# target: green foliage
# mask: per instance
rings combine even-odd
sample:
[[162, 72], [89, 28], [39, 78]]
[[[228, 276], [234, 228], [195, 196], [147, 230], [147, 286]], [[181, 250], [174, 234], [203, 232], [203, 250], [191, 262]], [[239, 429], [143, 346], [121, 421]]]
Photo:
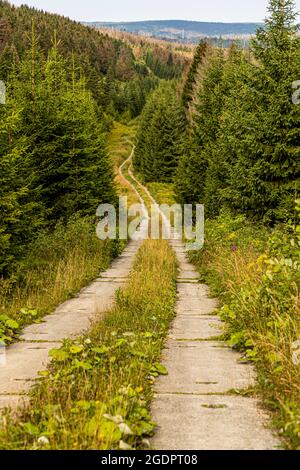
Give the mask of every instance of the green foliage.
[[178, 163], [179, 158], [183, 151], [185, 143], [185, 119], [184, 110], [178, 102], [176, 95], [176, 91], [173, 83], [162, 83], [158, 89], [151, 95], [146, 105], [141, 117], [140, 128], [137, 135], [137, 142], [134, 159], [134, 167], [142, 174], [146, 181], [167, 182], [171, 182], [174, 176]]
[[292, 85], [300, 73], [300, 56], [299, 37], [296, 33], [300, 29], [295, 23], [294, 2], [288, 1], [271, 0], [269, 6], [270, 16], [264, 28], [259, 29], [252, 45], [252, 51], [249, 58], [234, 45], [226, 56], [219, 50], [211, 55], [208, 65], [202, 64], [198, 73], [202, 79], [198, 89], [194, 94], [195, 109], [191, 133], [190, 152], [182, 155], [179, 165], [176, 187], [179, 199], [186, 202], [200, 202], [205, 204], [207, 213], [211, 216], [217, 216], [221, 207], [226, 207], [238, 213], [245, 213], [250, 217], [271, 225], [277, 222], [288, 221], [295, 216], [294, 203], [299, 191], [300, 163], [299, 152], [299, 107], [292, 103]]
[[1, 313], [0, 318], [0, 345], [5, 344], [11, 341], [17, 337], [17, 334], [20, 327], [19, 323], [12, 319], [7, 315]]
[[66, 341], [61, 349], [52, 349], [51, 354], [53, 361], [49, 369], [40, 373], [42, 381], [31, 396], [31, 405], [23, 411], [18, 420], [8, 417], [0, 433], [0, 444], [2, 449], [86, 449], [111, 450], [145, 448], [149, 447], [148, 437], [153, 435], [155, 426], [150, 417], [150, 405], [152, 397], [152, 386], [155, 378], [168, 373], [165, 367], [159, 362], [166, 335], [173, 317], [176, 294], [176, 263], [175, 256], [167, 242], [157, 241], [147, 241], [140, 249], [128, 284], [123, 291], [118, 292], [115, 305], [102, 321], [96, 323], [85, 337], [72, 341]]
[[[198, 266], [202, 275], [222, 301], [221, 316], [226, 323], [225, 336], [232, 347], [244, 352], [246, 359], [255, 363], [258, 371], [259, 384], [267, 404], [275, 413], [275, 423], [281, 431], [289, 448], [299, 449], [300, 444], [299, 435], [300, 410], [299, 405], [299, 366], [293, 360], [293, 343], [299, 339], [300, 324], [299, 319], [300, 258], [300, 229], [299, 222], [294, 226], [270, 231], [247, 222], [243, 216], [234, 217], [223, 212], [219, 217], [206, 223], [206, 243], [203, 251], [192, 254], [192, 259]], [[299, 200], [296, 211], [300, 213]]]
[[150, 76], [144, 77], [139, 77], [127, 82], [126, 84], [122, 83], [120, 86], [116, 87], [112, 96], [112, 97], [116, 111], [122, 116], [127, 113], [128, 117], [132, 119], [140, 115], [144, 107], [147, 100], [148, 95], [158, 86], [159, 81], [157, 78]]

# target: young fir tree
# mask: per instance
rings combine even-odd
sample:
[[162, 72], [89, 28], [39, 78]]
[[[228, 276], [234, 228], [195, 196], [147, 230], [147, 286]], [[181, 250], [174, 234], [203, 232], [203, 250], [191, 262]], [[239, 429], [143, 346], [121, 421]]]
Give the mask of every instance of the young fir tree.
[[295, 200], [299, 191], [300, 163], [299, 131], [300, 125], [300, 108], [292, 102], [292, 84], [300, 75], [300, 37], [296, 34], [300, 28], [295, 23], [296, 16], [293, 0], [271, 0], [269, 4], [270, 15], [264, 28], [259, 30], [253, 44], [253, 50], [258, 66], [253, 67], [247, 90], [235, 111], [234, 121], [239, 121], [239, 125], [235, 127], [232, 137], [232, 144], [238, 157], [232, 169], [230, 206], [269, 223], [285, 220], [293, 214]]
[[186, 203], [204, 203], [205, 197], [205, 187], [209, 156], [216, 143], [220, 124], [220, 117], [224, 101], [223, 84], [224, 54], [222, 50], [217, 50], [213, 54], [205, 68], [202, 82], [196, 95], [194, 100], [195, 109], [189, 144], [189, 151], [183, 154], [180, 160], [176, 176], [176, 190], [179, 200]]
[[177, 99], [175, 90], [173, 84], [166, 83], [160, 86], [153, 94], [142, 116], [140, 131], [138, 137], [135, 161], [134, 162], [136, 167], [144, 176], [146, 181], [151, 181], [172, 182], [177, 168], [179, 158], [183, 152], [185, 140], [185, 116], [184, 111]]

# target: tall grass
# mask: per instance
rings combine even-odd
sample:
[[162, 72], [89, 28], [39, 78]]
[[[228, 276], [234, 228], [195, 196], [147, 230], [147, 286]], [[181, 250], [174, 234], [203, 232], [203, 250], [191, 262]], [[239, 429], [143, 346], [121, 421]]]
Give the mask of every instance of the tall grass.
[[17, 420], [8, 414], [3, 420], [0, 435], [0, 449], [121, 449], [149, 447], [147, 437], [152, 435], [154, 427], [149, 414], [153, 382], [158, 375], [168, 373], [160, 363], [160, 355], [174, 310], [177, 267], [174, 253], [166, 241], [146, 241], [139, 251], [127, 287], [123, 290], [118, 292], [115, 305], [102, 321], [97, 322], [86, 336], [73, 342], [67, 341], [60, 350], [53, 350], [51, 354], [54, 360], [48, 371], [43, 373], [42, 382], [33, 393], [30, 404]]
[[66, 224], [58, 224], [54, 231], [41, 233], [30, 248], [13, 277], [0, 281], [0, 340], [7, 342], [15, 340], [22, 327], [33, 322], [39, 322], [43, 316], [50, 313], [61, 303], [77, 292], [109, 265], [111, 259], [119, 253], [121, 247], [116, 241], [101, 241], [96, 236], [95, 225], [91, 220], [77, 216]]
[[132, 150], [135, 141], [135, 137], [137, 130], [137, 120], [132, 121], [127, 125], [117, 122], [115, 122], [108, 136], [108, 150], [112, 161], [114, 165], [115, 169], [118, 169], [125, 159], [128, 158]]
[[171, 206], [176, 203], [176, 199], [175, 195], [174, 186], [173, 184], [152, 182], [153, 183], [147, 183], [147, 187], [149, 191], [158, 204], [167, 204]]
[[[115, 181], [119, 196], [126, 196], [128, 200], [128, 206], [141, 202], [126, 179], [119, 174], [119, 168], [122, 164], [130, 155], [133, 149], [137, 125], [135, 120], [126, 125], [116, 122], [108, 135], [108, 150], [115, 169]], [[127, 178], [128, 165], [123, 171], [124, 176]]]
[[223, 215], [214, 221], [206, 221], [206, 240], [204, 250], [192, 254], [192, 260], [198, 267], [204, 279], [224, 303], [220, 313], [227, 326], [227, 338], [231, 346], [245, 352], [246, 358], [255, 363], [258, 371], [259, 386], [267, 405], [274, 413], [275, 422], [286, 442], [288, 448], [300, 449], [300, 369], [296, 357], [300, 358], [300, 347], [295, 351], [296, 341], [300, 339], [300, 305], [299, 298], [300, 276], [300, 227], [281, 228], [272, 231], [252, 225], [242, 216], [233, 218], [229, 215]]

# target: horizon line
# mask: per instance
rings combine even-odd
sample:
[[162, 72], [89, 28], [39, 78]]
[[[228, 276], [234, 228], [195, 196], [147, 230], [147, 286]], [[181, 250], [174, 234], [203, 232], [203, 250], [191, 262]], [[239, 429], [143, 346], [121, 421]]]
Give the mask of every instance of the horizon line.
[[126, 21], [120, 20], [88, 20], [90, 21], [84, 20], [80, 20], [81, 22], [88, 23], [105, 23], [112, 24], [110, 23], [119, 24], [141, 23], [143, 22], [165, 22], [169, 21], [180, 22], [205, 23], [216, 24], [263, 24], [264, 22], [263, 20], [251, 21], [218, 21], [200, 20], [178, 19], [143, 19], [139, 20], [124, 20]]

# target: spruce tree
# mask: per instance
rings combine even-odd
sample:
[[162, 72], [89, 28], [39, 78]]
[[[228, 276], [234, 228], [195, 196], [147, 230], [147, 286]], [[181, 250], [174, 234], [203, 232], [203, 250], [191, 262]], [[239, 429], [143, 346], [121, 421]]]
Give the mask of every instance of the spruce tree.
[[184, 150], [185, 138], [185, 117], [184, 110], [178, 101], [173, 84], [164, 83], [153, 93], [142, 115], [140, 130], [137, 137], [137, 144], [134, 162], [135, 167], [144, 175], [146, 181], [172, 182], [177, 168], [179, 159]]
[[235, 152], [235, 148], [232, 148], [232, 130], [235, 125], [238, 133], [241, 121], [236, 117], [241, 106], [241, 101], [245, 99], [244, 92], [245, 82], [249, 81], [249, 73], [251, 77], [251, 67], [247, 62], [242, 51], [236, 45], [232, 45], [229, 50], [227, 59], [224, 63], [222, 77], [219, 88], [215, 91], [214, 99], [218, 100], [220, 105], [215, 107], [219, 112], [218, 119], [214, 125], [214, 131], [206, 145], [203, 151], [203, 158], [206, 163], [203, 203], [205, 204], [206, 212], [210, 217], [218, 215], [221, 208], [225, 206], [230, 198], [231, 174], [232, 168], [236, 163]]
[[212, 148], [216, 144], [220, 123], [220, 117], [224, 102], [223, 83], [224, 55], [222, 50], [217, 50], [213, 54], [203, 72], [204, 77], [198, 91], [195, 96], [194, 103], [195, 108], [192, 127], [189, 138], [189, 148], [183, 155], [179, 162], [176, 178], [176, 190], [178, 197], [181, 202], [192, 203], [204, 203], [205, 197], [205, 187], [209, 156]]
[[182, 93], [182, 103], [185, 109], [187, 109], [189, 104], [193, 99], [193, 94], [197, 76], [197, 73], [204, 59], [208, 49], [208, 44], [202, 39], [196, 49], [194, 56], [193, 61], [188, 72], [184, 85]]
[[35, 235], [37, 230], [41, 228], [43, 221], [40, 217], [40, 209], [34, 200], [30, 191], [31, 177], [31, 169], [27, 154], [28, 142], [27, 137], [23, 135], [22, 128], [22, 109], [11, 96], [10, 88], [7, 91], [7, 101], [5, 106], [0, 105], [0, 217], [1, 221], [0, 232], [0, 276], [10, 274], [16, 262], [24, 255], [27, 245]]
[[[253, 52], [259, 66], [253, 68], [253, 72], [249, 82], [247, 93], [240, 105], [238, 112], [240, 119], [240, 128], [244, 131], [241, 139], [239, 130], [234, 143], [237, 149], [237, 161], [233, 168], [231, 185], [232, 191], [231, 203], [233, 208], [242, 211], [247, 211], [250, 215], [263, 220], [267, 223], [286, 220], [294, 213], [294, 202], [299, 191], [300, 165], [300, 148], [299, 144], [300, 110], [292, 101], [292, 84], [300, 75], [300, 39], [298, 35], [299, 25], [295, 24], [296, 14], [294, 8], [294, 2], [289, 0], [271, 0], [269, 6], [270, 17], [266, 21], [265, 28], [258, 30], [257, 35], [253, 43]], [[247, 109], [251, 103], [251, 110]]]

